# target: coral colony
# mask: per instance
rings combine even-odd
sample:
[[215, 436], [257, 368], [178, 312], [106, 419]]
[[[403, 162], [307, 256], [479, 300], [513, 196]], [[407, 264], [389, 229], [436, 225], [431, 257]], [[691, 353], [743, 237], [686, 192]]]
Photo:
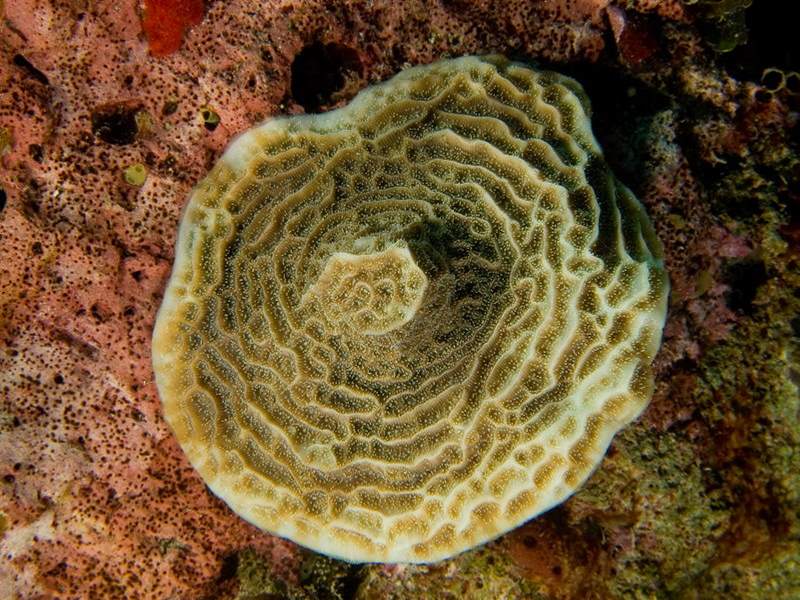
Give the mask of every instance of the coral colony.
[[318, 551], [351, 561], [432, 562], [488, 541], [562, 501], [578, 488], [600, 461], [613, 435], [642, 411], [652, 395], [651, 365], [665, 320], [668, 285], [660, 245], [640, 204], [611, 174], [591, 131], [586, 97], [576, 81], [493, 56], [453, 59], [411, 69], [361, 92], [348, 106], [324, 114], [273, 119], [240, 135], [192, 195], [180, 226], [173, 272], [156, 322], [152, 356], [164, 412], [183, 448], [212, 490], [250, 522]]

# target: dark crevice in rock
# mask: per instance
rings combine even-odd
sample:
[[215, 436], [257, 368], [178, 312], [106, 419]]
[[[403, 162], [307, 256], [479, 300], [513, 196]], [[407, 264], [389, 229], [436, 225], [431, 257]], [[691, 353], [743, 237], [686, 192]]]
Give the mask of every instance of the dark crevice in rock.
[[765, 68], [774, 67], [787, 71], [800, 69], [800, 45], [786, 42], [795, 37], [796, 20], [786, 17], [786, 13], [771, 2], [753, 2], [745, 14], [747, 30], [747, 42], [724, 56], [724, 62], [728, 71], [735, 77], [752, 81], [759, 81]]
[[239, 564], [239, 555], [234, 553], [223, 558], [218, 579], [219, 582], [223, 582], [231, 579], [236, 575]]
[[731, 263], [726, 269], [725, 281], [729, 284], [730, 289], [727, 295], [727, 303], [730, 308], [742, 314], [749, 314], [752, 308], [752, 304], [756, 296], [759, 287], [767, 281], [768, 275], [764, 263], [758, 260], [746, 260]]
[[38, 69], [26, 58], [20, 54], [15, 54], [12, 60], [13, 64], [23, 70], [28, 76], [45, 85], [49, 85], [49, 80], [45, 74]]
[[136, 105], [124, 104], [111, 104], [97, 107], [91, 114], [92, 132], [104, 142], [115, 145], [125, 145], [133, 143], [136, 139], [137, 129], [136, 115], [140, 107]]
[[291, 93], [294, 100], [304, 108], [307, 113], [316, 112], [337, 102], [347, 96], [348, 83], [354, 80], [360, 80], [362, 76], [362, 66], [357, 51], [342, 44], [314, 42], [299, 52], [292, 63]]

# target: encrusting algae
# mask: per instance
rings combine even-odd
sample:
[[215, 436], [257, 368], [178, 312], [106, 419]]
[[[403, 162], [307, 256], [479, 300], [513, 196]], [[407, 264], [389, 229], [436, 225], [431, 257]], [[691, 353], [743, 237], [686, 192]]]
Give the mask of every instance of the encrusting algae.
[[559, 503], [576, 490], [599, 463], [613, 435], [642, 411], [652, 395], [651, 365], [665, 320], [668, 286], [659, 243], [639, 202], [609, 171], [590, 128], [588, 101], [576, 81], [493, 56], [449, 60], [407, 70], [387, 82], [364, 90], [348, 106], [325, 114], [274, 119], [239, 136], [193, 193], [179, 229], [175, 263], [153, 335], [153, 363], [165, 415], [188, 457], [215, 493], [250, 522], [330, 556], [365, 562], [433, 562], [485, 542]]

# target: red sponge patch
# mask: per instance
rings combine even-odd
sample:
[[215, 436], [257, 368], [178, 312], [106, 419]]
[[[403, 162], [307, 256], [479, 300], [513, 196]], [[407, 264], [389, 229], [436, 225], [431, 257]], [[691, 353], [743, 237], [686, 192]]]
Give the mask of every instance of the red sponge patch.
[[150, 52], [153, 56], [165, 56], [174, 52], [180, 47], [184, 32], [190, 27], [199, 23], [202, 19], [204, 12], [204, 0], [145, 0], [144, 7], [143, 28], [148, 40]]

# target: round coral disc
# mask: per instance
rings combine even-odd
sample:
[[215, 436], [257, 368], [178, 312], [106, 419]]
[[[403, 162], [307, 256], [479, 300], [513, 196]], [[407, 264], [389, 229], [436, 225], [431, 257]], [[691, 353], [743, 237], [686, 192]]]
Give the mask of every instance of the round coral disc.
[[495, 57], [466, 57], [407, 70], [386, 82], [362, 91], [349, 105], [326, 114], [273, 119], [239, 136], [192, 194], [180, 226], [173, 269], [153, 335], [153, 361], [164, 413], [185, 452], [212, 490], [249, 522], [325, 554], [351, 561], [428, 562], [442, 559], [496, 537], [569, 497], [598, 465], [614, 433], [640, 413], [652, 392], [651, 363], [660, 342], [669, 289], [659, 244], [640, 203], [611, 174], [591, 131], [586, 96], [574, 80]]

